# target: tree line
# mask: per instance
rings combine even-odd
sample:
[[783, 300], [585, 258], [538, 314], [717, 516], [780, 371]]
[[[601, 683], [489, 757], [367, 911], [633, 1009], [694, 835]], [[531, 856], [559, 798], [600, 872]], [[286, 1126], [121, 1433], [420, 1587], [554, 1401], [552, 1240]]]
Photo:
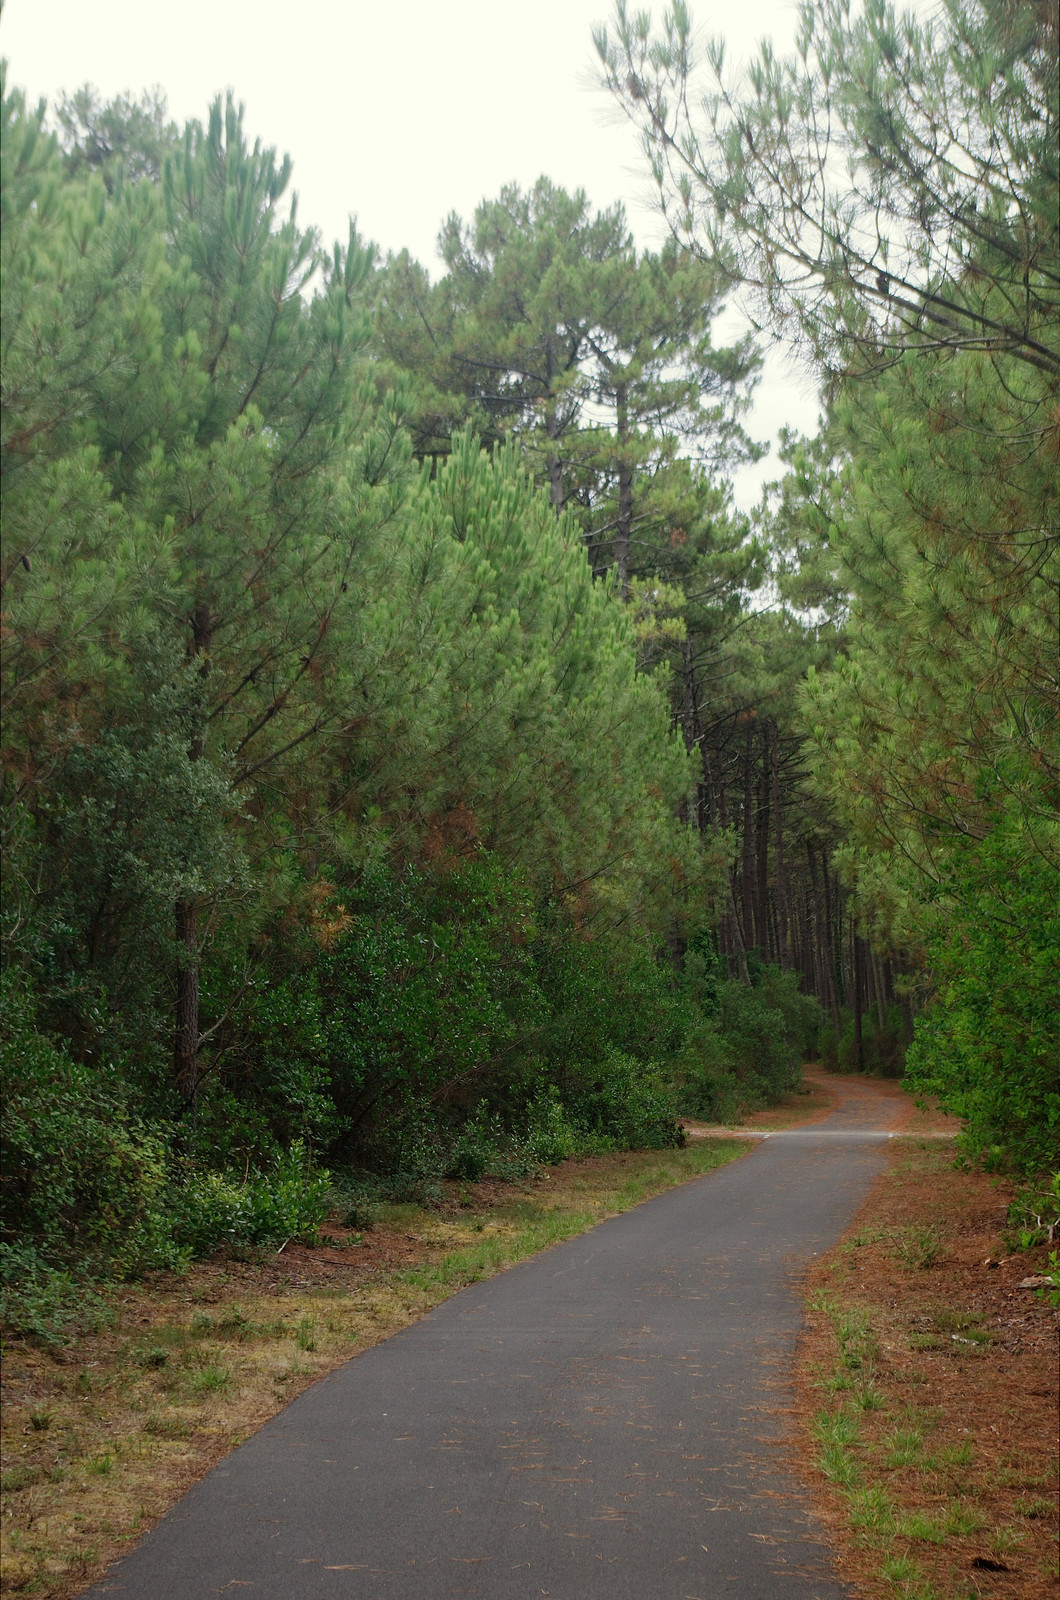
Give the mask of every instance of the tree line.
[[[1035, 1171], [1055, 1152], [1055, 848], [1056, 74], [1047, 16], [988, 0], [923, 26], [873, 3], [858, 18], [819, 0], [789, 62], [765, 52], [742, 88], [727, 83], [721, 44], [707, 45], [708, 92], [698, 102], [691, 18], [676, 4], [658, 35], [622, 9], [597, 39], [605, 79], [641, 129], [674, 236], [660, 251], [637, 251], [624, 216], [541, 179], [442, 223], [437, 273], [350, 236], [327, 249], [289, 201], [290, 164], [248, 136], [232, 98], [178, 129], [156, 95], [103, 103], [87, 88], [48, 113], [5, 85], [3, 105], [4, 1278], [15, 1321], [57, 1328], [71, 1273], [140, 1271], [229, 1243], [314, 1232], [326, 1210], [381, 1192], [431, 1197], [446, 1176], [515, 1171], [577, 1151], [674, 1141], [680, 1112], [722, 1117], [790, 1088], [803, 1058], [908, 1074], [965, 1116], [969, 1151]], [[736, 509], [727, 475], [765, 449], [746, 430], [762, 356], [753, 335], [719, 347], [711, 331], [730, 296], [802, 343], [823, 377], [820, 431], [782, 438], [783, 474], [750, 517]]]

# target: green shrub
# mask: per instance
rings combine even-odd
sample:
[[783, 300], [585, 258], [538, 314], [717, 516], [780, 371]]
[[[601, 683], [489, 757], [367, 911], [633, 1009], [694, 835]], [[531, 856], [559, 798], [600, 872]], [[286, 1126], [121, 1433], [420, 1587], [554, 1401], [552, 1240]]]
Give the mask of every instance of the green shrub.
[[969, 1155], [1031, 1175], [1057, 1166], [1060, 1155], [1060, 1089], [1055, 1068], [1060, 1052], [1060, 1018], [1056, 1004], [1060, 959], [1060, 927], [1056, 914], [1056, 875], [1050, 863], [1028, 852], [1019, 831], [1000, 822], [985, 839], [970, 841], [957, 859], [946, 887], [951, 912], [929, 947], [929, 964], [938, 988], [937, 1000], [916, 1020], [914, 1041], [907, 1055], [906, 1077], [914, 1090], [937, 1095], [944, 1108], [965, 1120], [962, 1142]]
[[37, 1030], [34, 1002], [26, 987], [5, 974], [3, 982], [3, 1020], [0, 1035], [0, 1089], [2, 1093], [0, 1219], [4, 1242], [30, 1248], [59, 1269], [77, 1264], [86, 1271], [120, 1277], [150, 1267], [179, 1265], [180, 1255], [173, 1247], [166, 1208], [167, 1166], [164, 1142], [134, 1115], [118, 1069], [109, 1063], [98, 1067], [75, 1061], [65, 1050]]
[[75, 1331], [97, 1327], [107, 1314], [105, 1303], [84, 1279], [45, 1260], [32, 1245], [0, 1243], [0, 1324], [8, 1332], [29, 1336], [47, 1345], [62, 1345]]
[[562, 1089], [564, 1112], [580, 1146], [601, 1149], [661, 1149], [678, 1145], [684, 1140], [677, 1119], [677, 1103], [672, 1087], [663, 1081], [656, 1067], [614, 1050], [603, 1061], [570, 1073]]
[[180, 1245], [194, 1257], [205, 1256], [218, 1246], [269, 1246], [294, 1238], [313, 1242], [331, 1206], [332, 1181], [328, 1170], [308, 1168], [304, 1147], [297, 1140], [289, 1150], [278, 1155], [266, 1171], [249, 1171], [245, 1176], [190, 1170], [173, 1190], [173, 1232]]
[[774, 1102], [799, 1083], [802, 1061], [815, 1051], [821, 1016], [819, 1003], [800, 992], [797, 974], [759, 963], [754, 970], [755, 982], [749, 986], [725, 977], [721, 960], [708, 945], [702, 944], [686, 954], [683, 981], [686, 991], [699, 1010], [702, 1019], [675, 1060], [674, 1076], [681, 1112], [720, 1121], [731, 1120], [739, 1106]]

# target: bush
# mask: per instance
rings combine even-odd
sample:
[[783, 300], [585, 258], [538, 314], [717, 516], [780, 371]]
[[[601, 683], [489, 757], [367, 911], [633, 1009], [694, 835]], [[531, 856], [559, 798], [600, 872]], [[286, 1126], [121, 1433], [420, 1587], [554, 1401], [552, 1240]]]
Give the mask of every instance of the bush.
[[671, 1086], [663, 1081], [654, 1064], [647, 1064], [614, 1050], [603, 1061], [592, 1066], [570, 1072], [562, 1090], [564, 1111], [581, 1149], [662, 1149], [682, 1144], [684, 1138], [677, 1120], [677, 1103]]
[[107, 1309], [103, 1301], [82, 1278], [67, 1270], [62, 1270], [45, 1260], [32, 1245], [0, 1243], [0, 1323], [6, 1331], [32, 1337], [47, 1345], [62, 1345], [75, 1331], [96, 1327], [106, 1318]]
[[758, 966], [752, 987], [726, 978], [716, 953], [705, 944], [686, 954], [684, 983], [702, 1018], [675, 1061], [674, 1072], [681, 1112], [722, 1121], [732, 1119], [740, 1106], [774, 1102], [799, 1084], [802, 1061], [815, 1049], [821, 1014], [817, 1000], [800, 992], [797, 975], [774, 966]]
[[110, 1064], [98, 1067], [75, 1061], [65, 1050], [37, 1030], [33, 998], [24, 986], [5, 974], [0, 1059], [2, 1183], [0, 1187], [0, 1225], [5, 1243], [32, 1248], [42, 1262], [120, 1277], [151, 1267], [178, 1265], [180, 1258], [171, 1241], [167, 1209], [167, 1168], [164, 1142], [133, 1114], [118, 1069]]
[[179, 1245], [193, 1257], [203, 1257], [222, 1244], [232, 1247], [273, 1245], [294, 1238], [314, 1243], [331, 1206], [332, 1190], [331, 1174], [325, 1169], [311, 1170], [307, 1165], [304, 1147], [297, 1140], [289, 1150], [278, 1155], [267, 1170], [248, 1172], [243, 1178], [230, 1174], [192, 1170], [173, 1191], [173, 1233]]
[[944, 1108], [965, 1120], [962, 1142], [968, 1154], [1029, 1175], [1056, 1167], [1060, 1153], [1060, 1096], [1055, 1069], [1060, 1047], [1056, 998], [1060, 951], [1060, 934], [1055, 911], [1056, 875], [1050, 864], [1037, 856], [1024, 857], [1025, 841], [999, 824], [985, 839], [970, 842], [956, 864], [947, 887], [951, 897], [950, 915], [929, 947], [929, 965], [939, 990], [936, 1001], [917, 1018], [914, 1041], [907, 1055], [906, 1076], [914, 1090], [937, 1095]]

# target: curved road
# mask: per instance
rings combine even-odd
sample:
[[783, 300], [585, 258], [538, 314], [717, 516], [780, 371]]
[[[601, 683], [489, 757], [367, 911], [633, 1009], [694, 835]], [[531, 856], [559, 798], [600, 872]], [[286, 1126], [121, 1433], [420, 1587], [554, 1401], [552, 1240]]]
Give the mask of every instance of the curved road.
[[893, 1102], [851, 1082], [835, 1112], [817, 1124], [766, 1137], [745, 1158], [669, 1192], [454, 1297], [418, 1322], [323, 1378], [197, 1484], [90, 1593], [139, 1600], [200, 1600], [226, 1593], [258, 1600], [681, 1600], [838, 1600], [845, 1595], [799, 1491], [780, 1466], [787, 1375], [802, 1314], [795, 1283], [801, 1267], [838, 1238], [882, 1166]]

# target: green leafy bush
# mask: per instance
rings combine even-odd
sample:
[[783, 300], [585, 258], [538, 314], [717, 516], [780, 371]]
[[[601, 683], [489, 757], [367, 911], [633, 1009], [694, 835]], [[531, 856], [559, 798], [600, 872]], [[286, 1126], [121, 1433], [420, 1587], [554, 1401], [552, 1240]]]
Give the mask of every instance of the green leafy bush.
[[34, 1000], [24, 985], [5, 974], [0, 1055], [2, 1181], [0, 1185], [0, 1226], [5, 1243], [33, 1248], [42, 1260], [61, 1268], [78, 1262], [87, 1271], [121, 1277], [145, 1268], [179, 1265], [180, 1253], [173, 1246], [166, 1207], [168, 1177], [165, 1145], [130, 1109], [127, 1090], [115, 1066], [80, 1063], [37, 1029]]
[[814, 1047], [820, 1023], [820, 1006], [815, 999], [800, 992], [797, 975], [766, 964], [756, 968], [752, 987], [724, 977], [718, 956], [703, 947], [686, 955], [684, 984], [703, 1018], [675, 1060], [674, 1071], [681, 1111], [722, 1121], [732, 1117], [739, 1106], [774, 1102], [799, 1083], [802, 1062]]
[[0, 1243], [0, 1326], [10, 1332], [29, 1336], [47, 1345], [61, 1345], [77, 1330], [94, 1328], [106, 1318], [107, 1310], [104, 1301], [81, 1277], [50, 1263], [30, 1244], [16, 1244]]
[[618, 1051], [611, 1051], [602, 1062], [569, 1072], [562, 1090], [564, 1112], [581, 1150], [636, 1149], [662, 1149], [682, 1144], [683, 1136], [677, 1120], [677, 1103], [671, 1086], [664, 1081], [657, 1068]]
[[962, 1142], [968, 1154], [1030, 1175], [1056, 1167], [1060, 1153], [1060, 1088], [1055, 1067], [1060, 1054], [1060, 1018], [1056, 1004], [1060, 959], [1060, 927], [1056, 915], [1056, 876], [1049, 862], [1028, 851], [1019, 831], [1000, 822], [985, 839], [970, 842], [957, 858], [946, 887], [952, 910], [929, 947], [929, 964], [939, 990], [935, 1002], [917, 1019], [914, 1041], [907, 1055], [906, 1078], [913, 1090], [937, 1095], [944, 1108], [965, 1120]]
[[292, 1238], [314, 1241], [330, 1208], [332, 1196], [331, 1174], [325, 1169], [310, 1169], [304, 1147], [297, 1140], [288, 1151], [280, 1153], [265, 1171], [250, 1171], [241, 1179], [233, 1174], [191, 1170], [173, 1190], [174, 1236], [182, 1248], [195, 1257], [205, 1256], [218, 1246], [270, 1246]]

